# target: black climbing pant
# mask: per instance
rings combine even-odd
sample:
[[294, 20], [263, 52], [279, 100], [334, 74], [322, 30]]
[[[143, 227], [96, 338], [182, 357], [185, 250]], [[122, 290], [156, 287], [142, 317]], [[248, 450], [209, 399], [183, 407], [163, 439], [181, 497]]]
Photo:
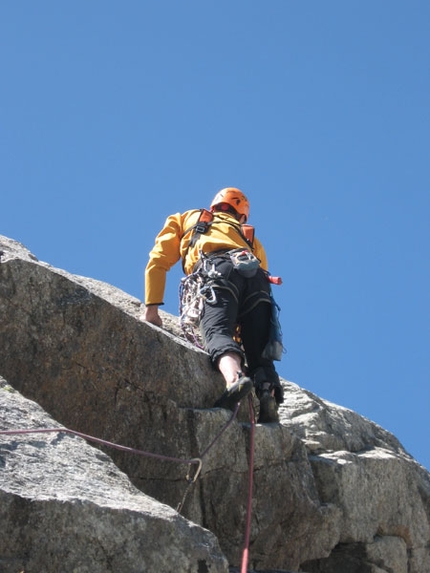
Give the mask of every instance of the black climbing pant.
[[[216, 254], [209, 257], [205, 267], [212, 271], [206, 280], [213, 290], [214, 296], [205, 300], [200, 322], [200, 327], [206, 348], [215, 367], [220, 357], [227, 352], [237, 353], [247, 365], [247, 375], [253, 379], [258, 394], [265, 382], [275, 389], [275, 396], [278, 403], [283, 401], [282, 388], [273, 361], [262, 356], [269, 339], [271, 311], [270, 285], [264, 271], [260, 268], [253, 277], [244, 277], [234, 267], [228, 255]], [[242, 345], [233, 338], [239, 325]]]

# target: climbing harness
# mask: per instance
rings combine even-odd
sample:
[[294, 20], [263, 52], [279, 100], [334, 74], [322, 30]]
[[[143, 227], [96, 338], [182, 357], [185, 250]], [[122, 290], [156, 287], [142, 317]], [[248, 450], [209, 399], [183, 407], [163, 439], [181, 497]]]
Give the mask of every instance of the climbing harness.
[[[196, 224], [186, 230], [182, 235], [182, 238], [191, 231], [193, 232], [188, 248], [193, 247], [196, 243], [202, 234], [207, 233], [210, 227], [214, 222], [215, 214], [203, 208], [200, 212], [199, 218]], [[228, 223], [235, 228], [248, 245], [252, 248], [254, 239], [255, 231], [253, 226], [245, 223], [235, 223], [228, 221]], [[227, 222], [224, 219], [223, 222]]]
[[[195, 246], [201, 235], [207, 233], [212, 224], [216, 223], [216, 213], [211, 212], [206, 209], [201, 209], [198, 221], [193, 225], [184, 231], [181, 237], [181, 242], [191, 231], [192, 233], [188, 245], [182, 256], [183, 266], [189, 249]], [[234, 228], [242, 239], [252, 251], [254, 242], [255, 230], [253, 226], [248, 224], [230, 221], [222, 219], [222, 223], [230, 225]]]
[[227, 252], [232, 262], [233, 267], [238, 273], [247, 278], [254, 277], [260, 267], [260, 260], [251, 252], [245, 249], [235, 249]]
[[214, 218], [214, 214], [206, 209], [202, 208], [200, 212], [199, 218], [196, 224], [191, 227], [186, 229], [182, 236], [183, 237], [192, 231], [192, 235], [189, 243], [188, 248], [190, 248], [194, 246], [202, 234], [208, 233], [209, 228], [212, 224]]

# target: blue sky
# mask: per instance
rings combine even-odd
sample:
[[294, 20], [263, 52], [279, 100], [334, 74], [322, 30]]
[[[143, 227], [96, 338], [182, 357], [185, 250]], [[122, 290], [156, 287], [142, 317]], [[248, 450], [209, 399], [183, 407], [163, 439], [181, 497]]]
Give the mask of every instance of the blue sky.
[[[137, 297], [143, 297], [143, 273], [154, 238], [168, 214], [207, 206], [217, 191], [224, 186], [239, 186], [251, 200], [251, 221], [267, 252], [272, 274], [283, 276], [284, 284], [273, 291], [279, 304], [288, 353], [278, 365], [281, 375], [324, 398], [359, 412], [395, 434], [417, 460], [430, 469], [429, 311], [430, 129], [430, 3], [423, 0], [333, 1], [167, 0], [163, 2], [94, 0], [64, 2], [40, 0], [36, 2], [3, 2], [0, 6], [0, 102], [1, 200], [0, 233], [25, 244], [38, 258], [67, 271], [108, 282]], [[170, 274], [164, 310], [177, 315], [179, 265]]]

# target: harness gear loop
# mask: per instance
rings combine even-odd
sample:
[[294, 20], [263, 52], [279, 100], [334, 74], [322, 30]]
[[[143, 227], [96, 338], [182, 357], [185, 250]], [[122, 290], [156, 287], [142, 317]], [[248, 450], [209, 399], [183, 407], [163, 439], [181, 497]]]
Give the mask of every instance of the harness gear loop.
[[213, 263], [211, 268], [208, 267], [210, 261], [201, 253], [201, 258], [202, 264], [199, 269], [187, 276], [181, 279], [179, 289], [179, 320], [181, 328], [187, 340], [188, 340], [200, 348], [204, 348], [198, 340], [195, 330], [199, 325], [201, 315], [205, 300], [210, 304], [215, 304], [217, 299], [215, 290], [213, 286], [214, 280], [222, 275], [216, 271]]
[[194, 329], [198, 327], [205, 300], [210, 304], [215, 304], [217, 300], [216, 294], [213, 283], [223, 275], [215, 269], [215, 265], [208, 256], [200, 251], [200, 264], [197, 270], [181, 279], [179, 289], [179, 317], [180, 325], [186, 338], [191, 342], [202, 348], [202, 346], [198, 341]]

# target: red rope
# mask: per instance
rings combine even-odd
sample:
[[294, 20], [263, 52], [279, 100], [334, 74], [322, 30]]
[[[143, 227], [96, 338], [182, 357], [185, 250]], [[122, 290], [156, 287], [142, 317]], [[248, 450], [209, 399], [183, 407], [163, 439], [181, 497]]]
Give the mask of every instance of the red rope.
[[198, 467], [194, 476], [190, 481], [195, 482], [200, 473], [202, 465], [202, 459], [213, 446], [223, 433], [232, 423], [236, 417], [239, 407], [238, 403], [229, 420], [206, 449], [203, 452], [200, 457], [188, 459], [184, 459], [148, 452], [114, 443], [89, 435], [66, 428], [43, 428], [27, 429], [5, 430], [0, 430], [0, 435], [12, 435], [17, 434], [19, 435], [37, 433], [45, 433], [60, 432], [78, 436], [88, 441], [93, 442], [115, 449], [127, 452], [129, 453], [171, 462], [189, 464], [197, 464]]
[[252, 398], [249, 394], [249, 407], [251, 427], [250, 430], [250, 442], [249, 465], [249, 476], [247, 514], [244, 545], [241, 568], [241, 573], [246, 573], [247, 571], [249, 555], [250, 533], [251, 528], [252, 506], [253, 475], [254, 469], [254, 459], [255, 427], [255, 419]]
[[59, 432], [66, 433], [78, 436], [88, 441], [93, 442], [123, 451], [144, 456], [180, 463], [198, 463], [198, 458], [188, 459], [182, 459], [148, 452], [117, 444], [79, 432], [65, 428], [38, 428], [36, 429], [32, 429], [10, 430], [0, 431], [1, 436], [2, 435], [25, 434]]
[[[0, 430], [0, 435], [19, 435], [37, 433], [45, 433], [60, 432], [75, 435], [88, 441], [93, 442], [109, 447], [130, 453], [158, 459], [164, 461], [169, 461], [178, 463], [199, 464], [194, 477], [189, 479], [189, 482], [195, 482], [200, 473], [202, 465], [202, 459], [231, 424], [236, 417], [239, 409], [240, 403], [238, 403], [231, 417], [214, 439], [198, 458], [184, 459], [152, 453], [117, 444], [76, 431], [65, 428], [47, 428], [4, 430]], [[244, 548], [243, 552], [241, 573], [246, 573], [248, 564], [252, 507], [253, 470], [254, 462], [254, 447], [255, 421], [252, 398], [249, 394], [249, 405], [251, 426], [250, 437], [249, 476], [249, 481], [247, 513]]]

